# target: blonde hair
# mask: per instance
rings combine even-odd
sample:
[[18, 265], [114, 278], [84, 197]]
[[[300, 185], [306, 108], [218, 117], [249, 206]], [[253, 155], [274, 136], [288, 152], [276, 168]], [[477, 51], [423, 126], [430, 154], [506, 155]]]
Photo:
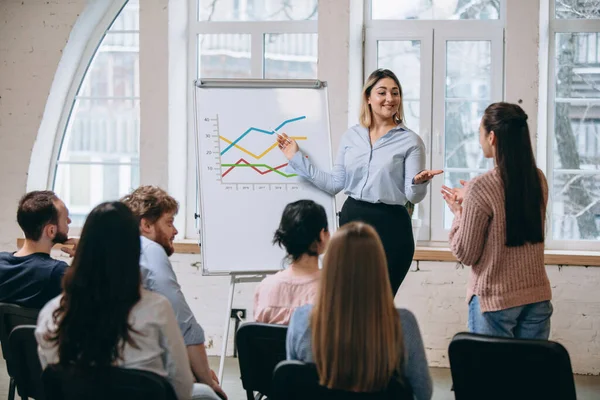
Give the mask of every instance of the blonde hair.
[[403, 97], [402, 88], [396, 75], [391, 71], [387, 69], [378, 69], [371, 73], [363, 87], [362, 93], [362, 97], [359, 116], [359, 123], [366, 128], [370, 128], [373, 122], [371, 106], [368, 102], [368, 99], [374, 86], [383, 78], [392, 78], [397, 85], [399, 90], [400, 100], [399, 108], [393, 117], [396, 124], [404, 123]]
[[321, 385], [334, 389], [362, 392], [375, 392], [385, 390], [393, 376], [401, 377], [403, 353], [403, 340], [399, 316], [394, 304], [388, 275], [386, 258], [380, 238], [370, 225], [353, 221], [343, 226], [333, 235], [324, 258], [319, 292], [311, 316], [312, 350]]
[[154, 224], [164, 213], [177, 213], [179, 208], [178, 202], [164, 190], [156, 186], [146, 185], [138, 188], [131, 193], [123, 197], [120, 201], [129, 207], [136, 217], [140, 220], [143, 218]]

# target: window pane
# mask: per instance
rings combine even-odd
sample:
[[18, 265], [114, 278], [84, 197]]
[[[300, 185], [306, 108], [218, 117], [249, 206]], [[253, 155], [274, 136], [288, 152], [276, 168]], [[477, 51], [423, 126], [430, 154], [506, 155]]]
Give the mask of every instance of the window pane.
[[559, 19], [596, 19], [600, 18], [600, 0], [555, 0], [555, 17]]
[[139, 100], [126, 101], [103, 98], [101, 99], [78, 99], [75, 104], [61, 148], [54, 188], [60, 198], [64, 198], [71, 212], [83, 220], [92, 207], [105, 200], [114, 200], [139, 185], [139, 104]]
[[[71, 157], [71, 161], [58, 164], [54, 186], [54, 190], [60, 198], [65, 201], [69, 209], [72, 227], [81, 227], [87, 215], [93, 207], [104, 201], [115, 201], [139, 186], [139, 175], [131, 174], [132, 170], [139, 171], [139, 163], [131, 163], [125, 158], [86, 156], [79, 157]], [[138, 180], [128, 178], [136, 176]]]
[[[487, 41], [447, 41], [446, 46], [445, 112], [444, 131], [444, 158], [446, 181], [453, 187], [459, 186], [459, 180], [477, 175], [491, 167], [491, 160], [484, 157], [479, 143], [479, 125], [485, 109], [491, 101], [491, 43]], [[450, 227], [454, 215], [445, 206], [444, 218], [446, 230]]]
[[491, 42], [487, 41], [447, 41], [446, 57], [446, 98], [465, 99], [490, 99], [491, 87]]
[[53, 188], [69, 207], [73, 227], [81, 227], [92, 207], [105, 200], [115, 200], [139, 185], [139, 114], [140, 110], [139, 91], [139, 33], [115, 33], [119, 30], [139, 31], [139, 0], [130, 0], [121, 12], [100, 44], [87, 70], [70, 114], [59, 154]]
[[487, 41], [448, 41], [446, 49], [445, 126], [445, 166], [452, 168], [485, 168], [489, 163], [482, 156], [479, 144], [479, 123], [485, 109], [490, 102], [491, 84], [491, 56], [490, 51], [491, 43]]
[[479, 143], [479, 125], [485, 109], [489, 104], [489, 101], [481, 102], [447, 101], [445, 107], [445, 167], [452, 168], [487, 169], [490, 164], [489, 160], [483, 157], [483, 153]]
[[75, 157], [83, 155], [137, 157], [139, 152], [139, 100], [123, 101], [116, 101], [112, 99], [78, 99], [72, 112], [68, 128], [61, 147], [60, 161], [68, 161]]
[[109, 31], [120, 30], [132, 30], [139, 31], [139, 0], [129, 0], [126, 5], [122, 10], [111, 26]]
[[[600, 236], [600, 207], [598, 207], [600, 175], [586, 173], [582, 171], [600, 171], [600, 82], [598, 70], [600, 55], [598, 44], [598, 32], [590, 33], [557, 33], [555, 51], [555, 111], [553, 153], [553, 181], [551, 187], [552, 229], [552, 238], [556, 240], [597, 240]], [[592, 1], [563, 1], [556, 3], [557, 15], [563, 18], [587, 18], [594, 14], [590, 8]], [[594, 18], [598, 18], [597, 10]]]
[[139, 36], [136, 32], [131, 34], [107, 34], [96, 54], [86, 73], [83, 83], [77, 96], [94, 97], [139, 97]]
[[595, 102], [581, 102], [557, 101], [555, 105], [555, 137], [554, 168], [573, 170], [600, 170], [600, 99]]
[[473, 19], [486, 20], [499, 18], [500, 0], [460, 1], [462, 0], [413, 0], [409, 1], [387, 0], [371, 0], [372, 19], [377, 19], [400, 20], [409, 19], [432, 20], [446, 20]]
[[595, 32], [591, 33], [556, 33], [556, 52], [555, 56], [556, 64], [556, 95], [557, 99], [566, 98], [600, 98], [600, 82], [598, 70], [598, 64], [600, 61], [600, 33]]
[[318, 0], [198, 0], [199, 16], [199, 20], [204, 21], [276, 21], [299, 20], [316, 20], [318, 16]]
[[318, 34], [266, 34], [264, 37], [264, 46], [265, 50], [264, 59], [264, 77], [271, 79], [308, 79], [317, 77], [318, 38]]
[[600, 206], [598, 202], [600, 194], [600, 175], [586, 175], [566, 173], [562, 173], [555, 171], [552, 186], [552, 235], [554, 240], [600, 240]]
[[198, 36], [199, 52], [200, 61], [199, 59], [198, 71], [199, 77], [206, 78], [249, 78], [251, 75], [251, 64], [250, 59], [251, 39], [249, 34], [207, 34]]
[[403, 95], [403, 102], [405, 117], [405, 124], [417, 133], [419, 133], [420, 122], [419, 118], [420, 112], [421, 52], [421, 41], [417, 40], [402, 40], [398, 41], [377, 41], [377, 67], [389, 69], [393, 71], [397, 76], [402, 87]]

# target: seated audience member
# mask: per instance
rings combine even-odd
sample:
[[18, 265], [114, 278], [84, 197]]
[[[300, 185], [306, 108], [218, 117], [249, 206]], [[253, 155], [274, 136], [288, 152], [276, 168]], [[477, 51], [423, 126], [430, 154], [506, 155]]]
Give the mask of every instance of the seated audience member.
[[284, 209], [280, 224], [274, 235], [273, 243], [285, 248], [288, 259], [291, 263], [288, 268], [264, 279], [256, 289], [254, 300], [254, 317], [257, 322], [288, 325], [291, 314], [296, 307], [306, 304], [312, 304], [317, 294], [320, 275], [318, 260], [319, 255], [323, 253], [329, 239], [328, 225], [326, 212], [322, 206], [310, 200], [302, 200], [288, 204]]
[[290, 320], [287, 338], [287, 358], [316, 364], [321, 385], [333, 389], [360, 392], [377, 392], [385, 390], [392, 379], [397, 379], [411, 390], [417, 400], [430, 399], [432, 395], [432, 385], [421, 335], [416, 319], [410, 311], [403, 309], [396, 310], [391, 292], [384, 250], [378, 235], [371, 226], [360, 222], [352, 222], [343, 226], [333, 235], [324, 258], [319, 292], [314, 306], [308, 305], [297, 308]]
[[[17, 213], [17, 220], [26, 237], [23, 247], [15, 253], [5, 252], [0, 252], [0, 302], [15, 304], [29, 308], [40, 309], [51, 299], [61, 293], [61, 280], [68, 266], [65, 262], [51, 258], [50, 253], [54, 243], [76, 243], [72, 240], [68, 240], [68, 235], [70, 220], [68, 211], [64, 203], [51, 191], [33, 191], [23, 196], [19, 202]], [[75, 251], [65, 246], [62, 250], [72, 255]]]
[[78, 367], [95, 366], [114, 366], [151, 371], [167, 378], [175, 390], [178, 399], [191, 399], [193, 392], [201, 392], [204, 388], [211, 395], [192, 398], [219, 399], [206, 385], [194, 384], [183, 339], [177, 326], [175, 316], [169, 301], [159, 294], [142, 289], [139, 266], [140, 244], [138, 221], [129, 208], [120, 202], [102, 203], [92, 210], [84, 225], [80, 241], [72, 265], [64, 276], [64, 293], [52, 300], [41, 310], [35, 334], [39, 345], [38, 350], [42, 367], [52, 363]]
[[198, 382], [208, 384], [221, 398], [227, 398], [220, 386], [214, 373], [209, 367], [205, 344], [205, 336], [203, 330], [196, 320], [182, 292], [169, 258], [174, 252], [173, 242], [178, 232], [174, 225], [174, 218], [178, 211], [178, 202], [166, 192], [158, 187], [150, 186], [142, 186], [120, 200], [129, 207], [138, 219], [141, 238], [141, 255], [140, 262], [143, 284], [146, 289], [159, 293], [168, 299], [175, 313], [179, 327], [184, 339], [193, 374]]

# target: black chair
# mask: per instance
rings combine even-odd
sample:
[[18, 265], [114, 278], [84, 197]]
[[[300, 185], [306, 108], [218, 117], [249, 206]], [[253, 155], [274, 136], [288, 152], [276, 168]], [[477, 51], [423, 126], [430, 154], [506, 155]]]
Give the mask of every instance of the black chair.
[[569, 355], [563, 346], [555, 342], [540, 340], [530, 340], [493, 337], [467, 333], [457, 333], [449, 344], [449, 358], [456, 400], [487, 399], [492, 400], [509, 399], [513, 400], [530, 399], [539, 399], [576, 400], [576, 393]]
[[[257, 399], [264, 397], [270, 397], [271, 392], [273, 371], [279, 362], [286, 359], [286, 344], [287, 326], [259, 323], [247, 323], [240, 326], [236, 334], [236, 344], [238, 351], [239, 362], [241, 378], [243, 387], [246, 391], [248, 400]], [[253, 392], [259, 392], [255, 397]]]
[[31, 398], [41, 400], [45, 400], [41, 376], [42, 371], [37, 349], [37, 343], [35, 337], [35, 325], [19, 325], [9, 334], [9, 343], [11, 358], [11, 363], [13, 368], [14, 378], [19, 396], [23, 399]]
[[299, 400], [303, 399], [322, 400], [413, 400], [412, 390], [404, 386], [396, 379], [392, 379], [388, 387], [385, 391], [373, 393], [353, 392], [329, 389], [319, 385], [319, 378], [315, 365], [296, 361], [283, 361], [276, 366], [273, 376], [273, 383], [272, 400]]
[[13, 377], [14, 375], [9, 346], [8, 341], [10, 333], [16, 326], [23, 325], [36, 325], [39, 310], [21, 307], [17, 305], [4, 303], [0, 303], [0, 344], [2, 349], [3, 357], [6, 363], [8, 373], [10, 378], [8, 400], [14, 400], [15, 396], [15, 382]]
[[175, 392], [167, 379], [149, 371], [112, 367], [97, 367], [77, 368], [72, 366], [66, 367], [59, 364], [50, 365], [43, 371], [42, 376], [46, 400], [103, 400], [107, 399], [118, 400], [142, 399], [147, 400], [177, 400]]

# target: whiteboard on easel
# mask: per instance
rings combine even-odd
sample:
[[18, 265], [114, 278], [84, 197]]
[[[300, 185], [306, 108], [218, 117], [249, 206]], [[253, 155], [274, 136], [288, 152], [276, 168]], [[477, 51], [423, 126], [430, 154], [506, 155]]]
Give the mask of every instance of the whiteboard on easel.
[[334, 231], [336, 210], [334, 197], [318, 189], [287, 169], [287, 160], [276, 145], [277, 133], [285, 133], [296, 140], [304, 153], [316, 167], [328, 171], [332, 168], [332, 157], [326, 87], [319, 81], [300, 82], [296, 81], [222, 81], [200, 81], [195, 86], [197, 159], [200, 220], [199, 227], [203, 275], [235, 274], [279, 270], [284, 266], [285, 251], [272, 244], [273, 235], [278, 226], [284, 208], [288, 203], [302, 199], [310, 199], [323, 206], [328, 214], [330, 230]]

